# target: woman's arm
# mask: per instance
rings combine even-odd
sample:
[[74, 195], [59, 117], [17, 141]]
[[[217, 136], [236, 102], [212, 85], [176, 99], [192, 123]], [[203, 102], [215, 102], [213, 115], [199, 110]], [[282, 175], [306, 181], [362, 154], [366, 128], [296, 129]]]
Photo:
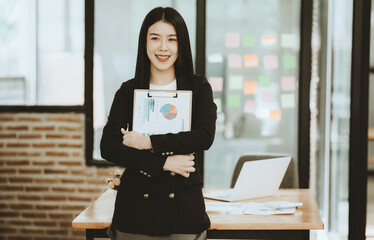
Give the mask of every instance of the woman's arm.
[[205, 82], [201, 88], [194, 93], [195, 103], [193, 106], [193, 110], [194, 114], [192, 124], [192, 130], [187, 132], [182, 132], [175, 134], [171, 134], [154, 135], [150, 136], [152, 151], [158, 154], [166, 153], [173, 154], [188, 154], [190, 153], [209, 149], [213, 142], [215, 133], [215, 126], [217, 115], [216, 116], [217, 107], [213, 101], [212, 90], [209, 83]]

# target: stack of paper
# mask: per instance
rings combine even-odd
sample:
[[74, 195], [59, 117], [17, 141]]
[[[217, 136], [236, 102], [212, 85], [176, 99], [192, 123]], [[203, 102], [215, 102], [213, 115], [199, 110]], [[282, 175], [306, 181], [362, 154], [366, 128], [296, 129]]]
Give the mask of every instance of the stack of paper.
[[228, 212], [232, 214], [245, 214], [262, 215], [285, 214], [291, 214], [295, 213], [297, 207], [302, 206], [302, 203], [298, 202], [278, 201], [271, 202], [266, 202], [262, 203], [252, 202], [245, 203], [235, 202], [206, 202], [206, 212]]

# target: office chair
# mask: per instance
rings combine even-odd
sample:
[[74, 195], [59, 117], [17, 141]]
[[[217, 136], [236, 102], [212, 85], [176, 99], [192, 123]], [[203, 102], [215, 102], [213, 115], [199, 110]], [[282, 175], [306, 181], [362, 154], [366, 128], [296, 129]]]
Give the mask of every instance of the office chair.
[[[245, 155], [240, 157], [235, 167], [231, 183], [231, 188], [233, 188], [236, 182], [240, 172], [245, 162], [250, 161], [258, 160], [262, 160], [272, 158], [287, 157], [291, 155], [285, 154], [272, 154], [266, 153], [264, 154]], [[283, 179], [281, 183], [280, 188], [297, 188], [299, 187], [298, 176], [297, 164], [296, 164], [294, 159], [292, 157], [291, 160], [287, 170]]]

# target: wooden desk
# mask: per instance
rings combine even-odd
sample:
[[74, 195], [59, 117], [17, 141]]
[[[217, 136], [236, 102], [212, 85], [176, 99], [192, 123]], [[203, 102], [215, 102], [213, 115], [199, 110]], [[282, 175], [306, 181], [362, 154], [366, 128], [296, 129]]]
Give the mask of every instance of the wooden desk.
[[[322, 230], [324, 226], [319, 213], [314, 197], [309, 189], [280, 189], [276, 195], [271, 197], [253, 199], [250, 201], [259, 202], [276, 201], [285, 200], [295, 202], [302, 202], [303, 206], [297, 209], [295, 214], [289, 215], [272, 215], [268, 216], [246, 215], [232, 215], [224, 213], [208, 212], [211, 222], [211, 226], [207, 232], [208, 238], [221, 239], [247, 239], [251, 238], [262, 239], [309, 239], [310, 230]], [[105, 231], [110, 224], [114, 208], [114, 200], [117, 192], [109, 189], [73, 220], [72, 227], [76, 229], [86, 229], [86, 239], [92, 239], [95, 237], [107, 237]]]

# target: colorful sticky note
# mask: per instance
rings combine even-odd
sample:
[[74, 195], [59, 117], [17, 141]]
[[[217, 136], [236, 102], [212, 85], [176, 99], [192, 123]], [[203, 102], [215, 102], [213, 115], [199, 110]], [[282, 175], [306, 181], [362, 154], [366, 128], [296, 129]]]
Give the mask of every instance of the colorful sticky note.
[[255, 35], [247, 34], [243, 36], [243, 47], [247, 48], [251, 47], [255, 47], [256, 45], [256, 40]]
[[263, 61], [264, 59], [264, 69], [267, 70], [277, 69], [278, 67], [278, 56], [274, 55], [265, 55]]
[[274, 35], [263, 35], [262, 38], [262, 45], [267, 46], [274, 45], [276, 42], [276, 36]]
[[259, 81], [258, 86], [263, 87], [270, 87], [271, 85], [271, 76], [265, 75], [259, 75]]
[[268, 109], [264, 107], [259, 107], [258, 109], [257, 107], [255, 114], [257, 118], [261, 119], [268, 120], [270, 116], [270, 112], [269, 109]]
[[217, 113], [223, 112], [222, 111], [222, 102], [220, 98], [214, 98], [214, 100], [213, 100], [217, 107]]
[[229, 89], [237, 90], [241, 90], [243, 86], [243, 76], [237, 75], [231, 75], [233, 76], [229, 76]]
[[240, 34], [236, 33], [226, 33], [225, 36], [225, 46], [228, 48], [238, 48], [240, 45]]
[[294, 76], [285, 76], [281, 78], [281, 89], [284, 91], [294, 91], [296, 87], [296, 81]]
[[282, 94], [281, 97], [281, 107], [284, 108], [294, 108], [295, 106], [295, 94], [293, 93], [288, 93], [286, 94]]
[[228, 54], [228, 67], [231, 68], [242, 68], [242, 59], [241, 55], [237, 54]]
[[297, 59], [295, 55], [290, 55], [286, 56], [283, 56], [283, 67], [286, 69], [293, 69], [297, 67]]
[[281, 37], [281, 47], [286, 48], [294, 48], [296, 44], [295, 37], [295, 35], [293, 34], [282, 34]]
[[269, 120], [280, 122], [281, 120], [281, 110], [270, 110], [270, 113]]
[[254, 114], [256, 111], [257, 107], [257, 103], [255, 101], [251, 100], [247, 100], [245, 103], [244, 110], [245, 113], [250, 113]]
[[255, 81], [248, 81], [244, 82], [244, 87], [243, 91], [245, 95], [251, 95], [256, 94], [257, 86], [257, 82]]
[[259, 55], [252, 54], [248, 54], [250, 55], [245, 55], [244, 58], [244, 66], [247, 68], [257, 67], [259, 63], [258, 56]]
[[221, 77], [209, 77], [208, 80], [211, 85], [213, 91], [218, 92], [222, 92], [223, 88], [223, 78]]
[[270, 90], [266, 90], [262, 92], [262, 101], [267, 102], [274, 102], [275, 100], [275, 95], [274, 91]]
[[241, 95], [239, 94], [229, 94], [227, 97], [227, 106], [233, 108], [235, 108], [240, 107], [241, 103]]

